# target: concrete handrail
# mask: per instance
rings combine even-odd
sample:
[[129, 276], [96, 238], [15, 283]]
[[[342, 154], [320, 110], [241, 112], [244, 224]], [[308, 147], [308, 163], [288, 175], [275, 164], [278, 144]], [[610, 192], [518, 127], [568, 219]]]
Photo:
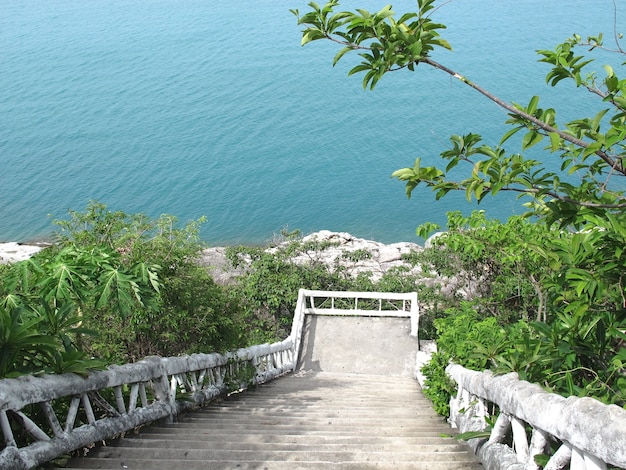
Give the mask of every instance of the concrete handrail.
[[[535, 462], [535, 456], [546, 453], [550, 442], [560, 443], [560, 447], [551, 456], [543, 470], [553, 470], [563, 468], [569, 463], [571, 470], [595, 470], [606, 469], [608, 464], [626, 469], [626, 410], [615, 405], [607, 405], [588, 397], [565, 397], [547, 392], [538, 385], [519, 380], [516, 373], [496, 376], [489, 371], [477, 372], [452, 363], [445, 371], [458, 385], [458, 394], [450, 403], [450, 422], [462, 432], [486, 430], [485, 418], [491, 403], [497, 405], [499, 413], [488, 440], [471, 439], [470, 443], [487, 469], [529, 470], [542, 468]], [[505, 444], [506, 436], [512, 434], [512, 445]], [[530, 443], [527, 438], [527, 427], [532, 429]]]
[[[93, 373], [84, 378], [74, 374], [36, 377], [32, 376], [0, 380], [0, 428], [5, 444], [0, 454], [0, 468], [27, 469], [48, 461], [56, 457], [99, 441], [110, 439], [122, 433], [159, 419], [173, 420], [182, 410], [200, 405], [230, 390], [246, 387], [244, 382], [262, 383], [296, 369], [305, 314], [371, 315], [409, 317], [411, 321], [411, 334], [416, 337], [419, 315], [416, 293], [404, 294], [357, 292], [316, 291], [300, 289], [290, 337], [285, 340], [272, 344], [258, 345], [224, 354], [194, 354], [189, 356], [164, 358], [150, 357], [136, 363], [111, 367], [107, 370]], [[32, 443], [20, 447], [14, 436], [14, 429], [24, 430], [32, 437]], [[351, 308], [335, 308], [335, 299], [352, 299]], [[320, 303], [316, 304], [316, 299], [330, 299], [330, 307]], [[378, 300], [378, 308], [369, 308], [367, 301]], [[65, 399], [69, 406], [54, 406]], [[34, 417], [38, 414], [45, 417], [44, 423]], [[64, 416], [59, 416], [64, 408]]]
[[[99, 441], [110, 439], [122, 433], [159, 419], [173, 420], [182, 410], [200, 405], [222, 394], [253, 384], [263, 383], [295, 368], [293, 341], [289, 338], [279, 343], [258, 345], [224, 354], [194, 354], [189, 356], [164, 358], [150, 357], [136, 363], [110, 367], [104, 371], [95, 372], [84, 378], [74, 374], [53, 375], [40, 377], [30, 376], [0, 380], [0, 427], [5, 445], [0, 454], [0, 468], [23, 469], [34, 467], [64, 454]], [[14, 428], [26, 431], [33, 438], [30, 444], [19, 447], [14, 436]], [[43, 414], [46, 423], [36, 422], [35, 414]], [[65, 400], [70, 406], [54, 406]]]

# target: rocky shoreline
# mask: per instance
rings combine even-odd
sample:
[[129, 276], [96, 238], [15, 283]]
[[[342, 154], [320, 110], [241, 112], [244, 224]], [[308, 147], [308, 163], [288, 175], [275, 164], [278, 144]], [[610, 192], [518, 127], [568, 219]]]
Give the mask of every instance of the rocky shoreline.
[[[423, 249], [419, 244], [408, 242], [404, 242], [388, 244], [356, 237], [346, 232], [333, 232], [326, 230], [323, 230], [309, 234], [301, 239], [302, 243], [315, 241], [328, 246], [324, 249], [303, 253], [293, 259], [297, 263], [304, 263], [309, 262], [313, 259], [331, 266], [342, 266], [355, 276], [362, 272], [370, 272], [374, 280], [378, 279], [390, 269], [400, 266], [404, 266], [411, 270], [418, 269], [409, 265], [402, 260], [402, 256], [413, 251], [419, 251]], [[224, 283], [231, 282], [239, 273], [233, 269], [226, 256], [226, 247], [211, 247], [204, 250], [200, 262], [207, 267], [217, 282]], [[0, 244], [0, 264], [12, 263], [25, 260], [45, 247], [45, 245], [34, 245], [8, 242]]]
[[[301, 243], [316, 242], [330, 246], [320, 250], [308, 251], [293, 258], [294, 263], [308, 263], [312, 261], [320, 262], [329, 266], [335, 266], [339, 265], [345, 268], [351, 275], [355, 276], [362, 272], [371, 273], [372, 279], [377, 281], [386, 272], [394, 267], [403, 266], [410, 270], [418, 270], [402, 260], [402, 256], [413, 251], [419, 251], [423, 249], [419, 244], [408, 242], [385, 244], [380, 242], [359, 238], [345, 232], [332, 232], [325, 229], [308, 235], [301, 239]], [[233, 269], [226, 256], [226, 247], [214, 247], [204, 250], [201, 262], [209, 271], [218, 283], [230, 283], [240, 273]], [[284, 241], [283, 245], [289, 243]], [[269, 247], [270, 251], [275, 250]]]

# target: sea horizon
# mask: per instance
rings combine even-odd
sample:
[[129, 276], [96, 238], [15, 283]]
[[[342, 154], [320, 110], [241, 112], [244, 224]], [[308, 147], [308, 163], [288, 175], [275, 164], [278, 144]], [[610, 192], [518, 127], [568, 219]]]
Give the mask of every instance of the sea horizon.
[[[171, 213], [183, 223], [206, 216], [200, 235], [210, 246], [261, 245], [285, 228], [309, 233], [325, 229], [385, 243], [404, 241], [422, 243], [414, 228], [428, 221], [445, 226], [447, 211], [485, 209], [488, 216], [503, 220], [525, 210], [514, 196], [502, 194], [479, 205], [467, 203], [464, 194], [454, 194], [437, 201], [428, 188], [418, 188], [408, 200], [402, 183], [390, 178], [394, 170], [412, 165], [416, 157], [435, 163], [452, 134], [479, 133], [494, 146], [505, 131], [506, 113], [471, 89], [441, 72], [421, 66], [414, 72], [393, 72], [384, 77], [374, 91], [363, 90], [360, 76], [346, 76], [359, 57], [347, 55], [335, 68], [331, 64], [337, 49], [325, 41], [300, 47], [301, 29], [289, 9], [306, 10], [307, 1], [152, 0], [87, 2], [53, 0], [33, 6], [20, 0], [5, 0], [0, 21], [0, 37], [4, 46], [0, 71], [0, 195], [0, 241], [30, 243], [52, 236], [52, 220], [66, 218], [68, 210], [82, 211], [92, 199], [108, 205], [109, 209], [157, 216]], [[608, 39], [613, 27], [613, 4], [610, 0], [570, 1], [549, 2], [504, 0], [488, 6], [479, 0], [443, 1], [433, 18], [449, 27], [440, 34], [452, 44], [453, 51], [436, 51], [433, 57], [508, 101], [524, 103], [537, 93], [546, 105], [559, 110], [559, 121], [586, 116], [594, 100], [568, 84], [553, 90], [544, 83], [548, 66], [538, 62], [537, 49], [550, 49], [576, 32], [584, 36], [605, 32]], [[385, 3], [348, 0], [341, 7], [382, 7]], [[416, 3], [403, 0], [394, 4], [396, 12], [414, 9]]]

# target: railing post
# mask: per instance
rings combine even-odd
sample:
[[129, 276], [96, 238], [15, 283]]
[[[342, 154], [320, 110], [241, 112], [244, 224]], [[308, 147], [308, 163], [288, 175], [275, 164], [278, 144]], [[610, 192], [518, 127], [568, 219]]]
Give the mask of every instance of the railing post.
[[527, 462], [525, 466], [525, 470], [538, 470], [541, 468], [534, 460], [535, 456], [539, 455], [544, 453], [546, 449], [549, 445], [549, 435], [545, 432], [539, 429], [535, 428], [532, 431], [531, 440], [529, 450], [529, 457]]
[[[489, 440], [477, 450], [480, 459], [486, 456], [492, 461], [492, 453], [501, 462], [506, 462], [511, 455], [527, 470], [535, 470], [540, 467], [534, 462], [534, 457], [547, 451], [550, 441], [563, 443], [545, 465], [543, 470], [560, 470], [568, 464], [571, 470], [604, 470], [611, 465], [626, 469], [626, 449], [624, 443], [626, 424], [626, 413], [624, 409], [615, 405], [608, 405], [587, 397], [565, 397], [543, 390], [539, 385], [520, 380], [516, 373], [495, 376], [491, 371], [477, 372], [454, 364], [446, 366], [446, 372], [457, 382], [459, 395], [450, 401], [451, 417], [455, 415], [459, 406], [466, 402], [465, 395], [469, 393], [499, 407], [500, 414], [491, 432]], [[529, 444], [527, 437], [527, 428], [532, 428], [532, 436]], [[508, 439], [512, 428], [513, 445]], [[497, 443], [506, 444], [497, 448]]]
[[159, 378], [152, 380], [154, 395], [157, 400], [166, 404], [168, 411], [168, 417], [166, 418], [166, 422], [170, 423], [174, 421], [174, 417], [176, 413], [176, 406], [174, 398], [170, 390], [170, 385], [167, 372], [165, 369], [162, 358], [155, 356], [151, 356], [145, 359], [145, 361], [152, 363], [153, 367], [159, 371]]
[[304, 319], [304, 312], [306, 304], [306, 289], [299, 289], [298, 298], [294, 315], [290, 337], [293, 343], [293, 361], [292, 370], [295, 371], [299, 358], [300, 348]]
[[529, 447], [525, 427], [525, 423], [519, 419], [512, 416], [511, 419], [511, 425], [513, 434], [513, 438], [515, 449], [519, 462], [524, 463], [528, 460], [529, 456]]
[[410, 335], [418, 338], [419, 317], [420, 313], [419, 312], [419, 306], [416, 292], [414, 292], [411, 301], [410, 317], [411, 319], [411, 331]]
[[11, 428], [7, 414], [5, 410], [0, 410], [0, 427], [2, 431], [4, 437], [5, 443], [7, 447], [16, 447], [16, 442], [12, 432]]

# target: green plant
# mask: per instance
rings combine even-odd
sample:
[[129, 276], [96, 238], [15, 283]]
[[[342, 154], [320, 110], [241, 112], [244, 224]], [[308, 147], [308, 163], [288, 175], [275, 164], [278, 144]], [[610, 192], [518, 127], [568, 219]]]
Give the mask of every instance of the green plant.
[[[482, 311], [497, 318], [502, 325], [521, 319], [546, 320], [550, 310], [552, 297], [545, 281], [553, 274], [544, 248], [558, 241], [566, 243], [571, 239], [571, 234], [534, 223], [523, 217], [512, 217], [504, 223], [488, 219], [483, 211], [474, 211], [467, 217], [458, 212], [449, 212], [447, 230], [432, 241], [432, 247], [416, 254], [416, 261], [429, 267], [440, 276], [447, 277], [456, 290], [463, 293], [466, 298], [471, 298]], [[425, 230], [417, 229], [424, 236], [426, 231], [439, 228], [427, 223]]]
[[156, 294], [150, 301], [135, 306], [128, 314], [118, 314], [110, 309], [111, 301], [99, 303], [91, 313], [89, 324], [100, 331], [100, 335], [85, 344], [93, 354], [118, 362], [141, 359], [147, 355], [174, 355], [199, 352], [223, 351], [240, 345], [244, 325], [238, 301], [229, 288], [218, 286], [198, 262], [205, 245], [200, 239], [199, 232], [203, 218], [180, 227], [175, 217], [165, 214], [153, 220], [142, 214], [127, 214], [121, 211], [110, 211], [103, 203], [91, 202], [84, 212], [70, 211], [69, 219], [55, 222], [61, 229], [60, 246], [71, 246], [81, 250], [95, 250], [107, 247], [119, 256], [119, 269], [129, 267], [136, 276], [136, 285], [152, 285]]
[[446, 374], [445, 369], [449, 363], [450, 359], [449, 355], [443, 352], [435, 352], [430, 361], [422, 367], [421, 371], [425, 378], [423, 392], [433, 403], [434, 410], [441, 416], [449, 416], [450, 412], [450, 398], [456, 393], [457, 389], [456, 383]]
[[121, 211], [111, 211], [103, 204], [91, 201], [84, 212], [70, 211], [68, 220], [55, 221], [60, 228], [57, 243], [25, 261], [2, 269], [0, 281], [1, 304], [9, 311], [19, 307], [24, 325], [30, 325], [36, 319], [34, 329], [56, 339], [60, 349], [49, 357], [48, 367], [57, 371], [80, 371], [79, 355], [99, 357], [108, 362], [127, 362], [140, 359], [148, 355], [174, 355], [204, 351], [226, 350], [241, 345], [245, 323], [238, 300], [231, 289], [219, 287], [197, 262], [204, 246], [199, 237], [200, 219], [179, 228], [174, 217], [165, 215], [153, 220], [141, 214], [127, 214]]
[[[328, 266], [315, 258], [315, 254], [329, 246], [327, 243], [303, 243], [299, 239], [273, 248], [236, 246], [227, 249], [227, 255], [234, 267], [243, 267], [245, 272], [240, 278], [235, 289], [243, 300], [246, 316], [250, 319], [249, 334], [253, 342], [261, 342], [282, 339], [288, 334], [293, 316], [300, 288], [336, 290], [347, 286], [347, 281], [339, 272], [330, 270]], [[309, 262], [294, 262], [293, 257], [307, 253], [311, 255]]]
[[[248, 323], [248, 336], [252, 343], [282, 339], [289, 333], [298, 296], [299, 289], [371, 291], [396, 292], [412, 292], [419, 289], [418, 276], [401, 267], [388, 270], [379, 280], [374, 280], [371, 273], [363, 272], [354, 275], [350, 269], [344, 266], [343, 261], [357, 262], [372, 257], [368, 250], [356, 250], [339, 257], [329, 264], [323, 260], [324, 250], [334, 246], [331, 242], [305, 241], [298, 238], [290, 238], [278, 245], [266, 247], [250, 247], [242, 246], [230, 247], [227, 251], [227, 255], [233, 266], [242, 269], [243, 273], [234, 289], [242, 301]], [[342, 300], [338, 300], [335, 306], [340, 307]]]
[[[549, 65], [546, 81], [552, 87], [568, 81], [597, 99], [596, 107], [586, 106], [590, 114], [562, 123], [555, 108], [541, 106], [539, 95], [529, 98], [527, 104], [507, 103], [464, 75], [433, 59], [439, 50], [452, 48], [439, 34], [446, 26], [435, 22], [435, 0], [417, 0], [417, 11], [396, 16], [389, 5], [375, 13], [362, 9], [340, 12], [338, 0], [332, 0], [321, 6], [311, 2], [307, 13], [294, 12], [303, 28], [302, 44], [325, 39], [341, 46], [333, 63], [356, 51], [361, 60], [348, 74], [364, 73], [363, 86], [372, 89], [386, 73], [402, 69], [417, 71], [431, 66], [470, 87], [506, 111], [508, 129], [494, 146], [486, 143], [478, 133], [451, 136], [449, 148], [440, 153], [443, 166], [426, 166], [419, 157], [412, 166], [397, 170], [392, 176], [405, 183], [408, 197], [419, 185], [432, 189], [437, 200], [456, 190], [464, 192], [467, 199], [479, 201], [509, 191], [525, 198], [532, 224], [517, 219], [501, 225], [472, 217], [452, 226], [441, 253], [430, 252], [432, 265], [469, 275], [467, 287], [479, 287], [474, 293], [478, 309], [496, 316], [503, 325], [517, 320], [521, 309], [523, 320], [539, 320], [529, 329], [519, 328], [505, 346], [481, 351], [502, 369], [512, 369], [563, 394], [590, 394], [609, 402], [625, 395], [623, 374], [626, 307], [624, 286], [626, 227], [626, 194], [623, 180], [626, 175], [626, 79], [622, 78], [625, 51], [620, 44], [622, 36], [615, 30], [615, 47], [606, 46], [602, 34], [585, 38], [575, 34], [550, 50], [539, 50], [540, 61]], [[591, 68], [596, 57], [617, 58], [614, 65], [605, 64], [601, 73]], [[540, 159], [526, 156], [525, 152], [544, 143]], [[445, 253], [453, 253], [452, 263], [446, 264]], [[537, 359], [538, 354], [550, 359]]]

